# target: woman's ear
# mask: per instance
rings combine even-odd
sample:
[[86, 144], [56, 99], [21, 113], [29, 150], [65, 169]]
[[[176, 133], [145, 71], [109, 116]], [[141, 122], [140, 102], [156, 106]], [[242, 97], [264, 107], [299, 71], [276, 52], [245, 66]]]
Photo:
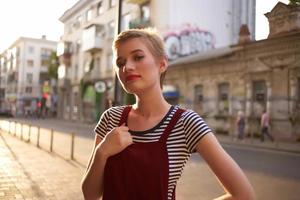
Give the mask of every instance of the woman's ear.
[[160, 73], [162, 73], [166, 71], [168, 66], [168, 62], [166, 58], [165, 57], [161, 59], [159, 65], [160, 68], [159, 69]]

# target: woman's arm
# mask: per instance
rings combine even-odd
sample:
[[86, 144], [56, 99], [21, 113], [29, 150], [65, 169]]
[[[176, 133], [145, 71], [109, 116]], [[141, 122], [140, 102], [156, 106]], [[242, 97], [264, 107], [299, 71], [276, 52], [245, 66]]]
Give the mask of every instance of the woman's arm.
[[96, 135], [94, 148], [91, 157], [85, 174], [82, 181], [82, 189], [84, 196], [85, 200], [97, 200], [102, 196], [103, 192], [103, 185], [104, 185], [103, 181], [104, 171], [107, 159], [111, 156], [115, 155], [123, 150], [132, 143], [132, 139], [127, 127], [124, 124], [111, 130], [101, 141], [101, 137], [98, 135]]
[[225, 151], [221, 146], [213, 134], [208, 133], [199, 141], [196, 147], [197, 151], [203, 158], [208, 164], [219, 180], [224, 188], [226, 192], [226, 194], [216, 199], [218, 200], [225, 199], [247, 200], [251, 200], [255, 199], [254, 192], [252, 187], [249, 182], [247, 178], [240, 168], [236, 163]]

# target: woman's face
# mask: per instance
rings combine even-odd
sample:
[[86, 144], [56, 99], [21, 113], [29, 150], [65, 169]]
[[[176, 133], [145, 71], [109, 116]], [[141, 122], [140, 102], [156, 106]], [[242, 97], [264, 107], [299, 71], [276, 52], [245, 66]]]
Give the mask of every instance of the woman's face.
[[160, 74], [166, 70], [167, 65], [166, 60], [154, 58], [144, 41], [138, 38], [134, 38], [126, 41], [120, 45], [116, 52], [116, 66], [117, 64], [116, 72], [121, 83], [124, 89], [129, 93], [138, 94], [146, 91], [151, 88], [155, 88], [160, 90]]

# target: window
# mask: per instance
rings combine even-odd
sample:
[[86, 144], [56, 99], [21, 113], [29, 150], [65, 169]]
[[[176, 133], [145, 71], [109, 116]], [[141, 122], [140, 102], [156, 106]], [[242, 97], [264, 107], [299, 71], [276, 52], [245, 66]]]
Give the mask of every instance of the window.
[[48, 59], [42, 59], [41, 62], [41, 66], [48, 66], [49, 62]]
[[129, 29], [130, 18], [130, 14], [128, 13], [122, 16], [122, 23], [121, 26], [122, 24], [121, 30], [125, 30]]
[[91, 20], [92, 18], [92, 9], [88, 9], [90, 10], [87, 10], [86, 15], [86, 20], [87, 22]]
[[150, 19], [150, 3], [147, 3], [141, 6], [141, 19], [144, 21], [149, 21]]
[[34, 47], [33, 46], [29, 46], [28, 48], [28, 52], [32, 54], [33, 52], [34, 54]]
[[111, 8], [115, 6], [116, 6], [116, 0], [109, 0], [109, 8]]
[[25, 91], [27, 94], [31, 94], [32, 92], [32, 87], [27, 87], [26, 86]]
[[33, 74], [32, 73], [28, 73], [26, 76], [26, 81], [28, 84], [32, 84], [33, 80]]
[[229, 92], [229, 84], [227, 83], [222, 83], [218, 85], [219, 89], [219, 100], [222, 101], [226, 101], [228, 100]]
[[194, 101], [195, 103], [199, 103], [203, 101], [203, 86], [201, 85], [195, 85], [194, 90]]
[[27, 60], [27, 66], [29, 67], [33, 67], [34, 65], [34, 61], [32, 60]]
[[48, 66], [49, 60], [49, 58], [51, 54], [52, 50], [50, 49], [45, 48], [41, 48], [41, 66]]
[[112, 21], [108, 23], [108, 36], [112, 38], [114, 37], [115, 31], [115, 23], [116, 22]]
[[97, 15], [99, 15], [103, 13], [104, 11], [103, 3], [101, 0], [97, 5]]
[[224, 114], [227, 115], [229, 111], [229, 83], [220, 83], [218, 86], [218, 110], [219, 114], [224, 115]]
[[49, 57], [51, 54], [52, 50], [47, 48], [41, 48], [41, 56], [44, 57]]
[[253, 84], [253, 97], [254, 101], [258, 101], [263, 102], [261, 101], [266, 101], [266, 85], [265, 81], [254, 81]]

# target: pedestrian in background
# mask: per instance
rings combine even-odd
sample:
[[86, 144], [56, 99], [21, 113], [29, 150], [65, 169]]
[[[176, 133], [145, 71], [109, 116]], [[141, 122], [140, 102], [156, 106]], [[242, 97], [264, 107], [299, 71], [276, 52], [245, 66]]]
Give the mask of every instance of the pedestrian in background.
[[239, 140], [243, 140], [244, 139], [244, 135], [245, 125], [246, 124], [245, 121], [245, 117], [243, 111], [239, 110], [241, 111], [238, 111], [237, 116], [236, 125], [238, 133], [238, 138]]
[[185, 110], [177, 106], [170, 105], [164, 98], [162, 94], [162, 82], [168, 66], [167, 58], [162, 39], [151, 29], [131, 29], [120, 33], [114, 43], [114, 63], [116, 63], [115, 71], [125, 91], [135, 95], [136, 101], [135, 105], [112, 107], [103, 113], [95, 129], [95, 146], [82, 182], [82, 188], [85, 199], [117, 200], [175, 200], [175, 190], [177, 182], [181, 175], [185, 164], [192, 153], [197, 152], [202, 156], [216, 175], [227, 193], [217, 199], [237, 199], [250, 200], [254, 199], [253, 189], [243, 172], [221, 146], [210, 129], [199, 115], [191, 110]]
[[269, 134], [270, 120], [268, 113], [264, 110], [261, 116], [261, 141], [264, 142], [264, 140], [265, 134], [273, 143], [274, 139], [270, 133]]

